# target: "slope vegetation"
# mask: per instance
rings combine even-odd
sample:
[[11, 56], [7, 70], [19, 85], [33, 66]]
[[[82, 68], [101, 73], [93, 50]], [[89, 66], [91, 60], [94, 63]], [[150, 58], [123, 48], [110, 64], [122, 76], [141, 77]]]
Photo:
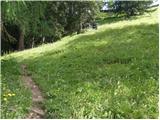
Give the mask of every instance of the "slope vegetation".
[[[128, 20], [118, 21], [114, 23], [104, 24], [99, 26], [98, 30], [89, 30], [85, 33], [78, 35], [68, 36], [57, 42], [52, 44], [43, 45], [37, 48], [27, 50], [10, 54], [2, 57], [2, 105], [4, 108], [2, 111], [2, 118], [12, 118], [23, 117], [30, 105], [31, 100], [30, 93], [28, 90], [21, 87], [21, 76], [20, 65], [25, 64], [30, 75], [42, 91], [45, 98], [44, 102], [42, 106], [46, 111], [45, 118], [158, 118], [158, 70], [159, 66], [158, 61], [158, 11], [154, 11], [151, 15], [147, 14], [133, 18]], [[14, 93], [17, 94], [11, 98], [4, 96], [9, 92], [5, 89], [8, 89]], [[13, 106], [14, 110], [11, 109]]]

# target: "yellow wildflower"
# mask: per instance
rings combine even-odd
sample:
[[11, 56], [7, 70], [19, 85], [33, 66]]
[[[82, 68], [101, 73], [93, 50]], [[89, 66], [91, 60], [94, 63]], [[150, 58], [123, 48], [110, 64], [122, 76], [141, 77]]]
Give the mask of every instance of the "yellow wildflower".
[[13, 96], [15, 96], [14, 92], [12, 95]]
[[4, 101], [7, 101], [7, 98], [3, 98]]
[[8, 96], [12, 96], [11, 92], [10, 94], [9, 92]]

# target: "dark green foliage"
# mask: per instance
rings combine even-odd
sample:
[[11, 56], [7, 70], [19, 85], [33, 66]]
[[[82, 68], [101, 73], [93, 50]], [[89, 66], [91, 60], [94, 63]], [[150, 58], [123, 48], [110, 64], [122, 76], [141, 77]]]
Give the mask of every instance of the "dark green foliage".
[[[64, 2], [56, 1], [45, 2], [39, 1], [40, 2], [22, 1], [2, 2], [2, 3], [2, 22], [3, 26], [2, 33], [4, 33], [4, 29], [6, 30], [8, 34], [7, 35], [3, 35], [2, 48], [2, 52], [11, 51], [15, 49], [23, 50], [24, 48], [28, 48], [33, 47], [39, 45], [43, 43], [53, 42], [59, 40], [62, 36], [69, 35], [75, 32], [80, 33], [82, 30], [82, 26], [87, 22], [89, 23], [93, 21], [98, 10], [98, 2], [88, 1], [81, 2], [79, 1], [62, 1]], [[7, 41], [8, 38], [10, 42], [13, 38], [14, 39], [14, 43], [18, 46], [15, 48], [12, 47], [12, 43]], [[13, 31], [8, 31], [13, 27], [11, 26], [16, 25], [18, 28], [18, 32], [17, 30]], [[19, 36], [15, 38], [16, 34], [17, 32]], [[8, 46], [7, 48], [5, 44], [9, 45], [9, 48]]]
[[95, 2], [90, 2], [84, 1], [86, 2], [69, 2], [69, 3], [68, 7], [69, 6], [67, 18], [68, 18], [67, 20], [68, 22], [66, 23], [68, 23], [66, 27], [67, 30], [68, 28], [69, 32], [73, 32], [77, 31], [77, 33], [80, 33], [82, 29], [83, 24], [92, 22], [93, 21], [94, 21], [96, 13], [99, 11], [97, 11], [98, 9], [98, 4]]
[[110, 7], [113, 7], [113, 12], [117, 14], [124, 14], [128, 17], [133, 16], [139, 14], [143, 14], [145, 10], [145, 9], [149, 7], [149, 3], [150, 4], [153, 2], [151, 1], [122, 1], [116, 0], [114, 3], [113, 1], [111, 5], [110, 3]]
[[17, 48], [17, 44], [16, 43], [19, 37], [19, 33], [18, 32], [19, 30], [17, 26], [13, 24], [8, 24], [4, 26], [7, 26], [3, 28], [3, 33], [2, 31], [1, 38], [2, 38], [1, 41], [3, 44], [1, 47], [1, 52], [2, 54], [6, 52], [9, 52], [10, 49], [12, 51]]

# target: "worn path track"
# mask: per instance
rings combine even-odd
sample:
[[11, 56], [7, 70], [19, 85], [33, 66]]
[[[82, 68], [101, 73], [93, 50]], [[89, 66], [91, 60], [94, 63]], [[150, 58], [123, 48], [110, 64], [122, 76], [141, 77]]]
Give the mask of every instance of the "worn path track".
[[44, 114], [44, 110], [42, 109], [40, 105], [43, 101], [44, 99], [39, 88], [32, 79], [31, 76], [30, 77], [27, 73], [26, 67], [27, 69], [26, 65], [22, 65], [21, 67], [23, 72], [22, 79], [26, 88], [30, 89], [32, 93], [32, 105], [30, 109], [29, 108], [29, 112], [27, 116], [26, 115], [26, 119], [38, 119], [43, 118]]

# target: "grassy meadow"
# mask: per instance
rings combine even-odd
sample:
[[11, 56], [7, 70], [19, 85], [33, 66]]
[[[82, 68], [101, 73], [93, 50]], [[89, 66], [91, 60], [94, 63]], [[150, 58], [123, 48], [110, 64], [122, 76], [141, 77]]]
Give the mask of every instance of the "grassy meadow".
[[39, 47], [9, 54], [1, 57], [1, 64], [2, 92], [1, 96], [2, 102], [2, 118], [23, 118], [27, 112], [31, 104], [31, 94], [29, 90], [24, 87], [21, 78], [21, 74], [20, 65], [25, 64], [27, 65], [27, 69], [30, 75], [40, 88], [45, 98], [44, 102], [42, 106], [46, 111], [45, 118], [118, 118], [158, 118], [158, 87], [159, 89], [158, 80], [159, 59], [158, 52], [159, 48], [158, 43], [159, 43], [158, 38], [159, 33], [158, 28], [158, 9], [152, 13], [124, 20], [119, 20], [112, 22], [106, 23], [102, 21], [102, 25], [98, 26], [98, 30], [87, 30], [87, 32], [77, 35], [69, 36], [65, 37], [59, 41], [52, 44], [46, 44]]

